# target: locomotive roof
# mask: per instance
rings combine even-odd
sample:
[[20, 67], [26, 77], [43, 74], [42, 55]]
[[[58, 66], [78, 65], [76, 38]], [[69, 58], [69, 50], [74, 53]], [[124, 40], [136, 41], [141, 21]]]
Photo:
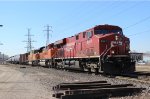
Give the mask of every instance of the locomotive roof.
[[112, 28], [115, 29], [113, 28], [120, 29], [122, 30], [123, 29], [118, 26], [114, 25], [103, 24], [105, 25], [97, 25], [84, 31], [78, 33], [73, 36], [67, 37], [69, 38], [73, 37], [81, 33], [89, 31], [95, 29], [105, 28], [110, 29]]
[[105, 28], [109, 29], [113, 28], [114, 30], [114, 28], [118, 29], [122, 29], [118, 26], [112, 25], [104, 24], [106, 25], [97, 25], [94, 27], [90, 29], [95, 29], [99, 28], [97, 29], [101, 28]]
[[[123, 29], [118, 26], [105, 24], [103, 25], [97, 25], [84, 31], [78, 33], [73, 36], [72, 36], [65, 38], [62, 39], [54, 42], [54, 43], [49, 44], [48, 46], [55, 45], [53, 44], [57, 42], [65, 39], [74, 37], [80, 34], [81, 33], [89, 31], [94, 29], [98, 29], [102, 28], [109, 29], [113, 28], [114, 29], [121, 29], [121, 30]], [[39, 50], [41, 50], [46, 47], [44, 46], [42, 47], [38, 48], [40, 49], [36, 49], [32, 50], [35, 51], [35, 52]]]

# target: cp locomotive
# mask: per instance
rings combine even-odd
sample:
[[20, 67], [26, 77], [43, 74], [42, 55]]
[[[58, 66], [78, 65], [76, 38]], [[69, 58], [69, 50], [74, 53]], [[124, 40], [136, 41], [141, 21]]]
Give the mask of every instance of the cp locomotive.
[[102, 71], [105, 73], [111, 74], [115, 74], [130, 73], [135, 71], [135, 62], [131, 59], [129, 54], [130, 48], [130, 40], [123, 34], [122, 29], [118, 26], [111, 25], [105, 24], [107, 25], [98, 25], [85, 31], [79, 33], [73, 36], [66, 38], [64, 38], [48, 45], [49, 46], [38, 48], [40, 49], [33, 50], [29, 53], [21, 54], [19, 59], [19, 63], [22, 64], [40, 65], [44, 65], [53, 68], [70, 68], [79, 69], [85, 71], [90, 71], [97, 72]]

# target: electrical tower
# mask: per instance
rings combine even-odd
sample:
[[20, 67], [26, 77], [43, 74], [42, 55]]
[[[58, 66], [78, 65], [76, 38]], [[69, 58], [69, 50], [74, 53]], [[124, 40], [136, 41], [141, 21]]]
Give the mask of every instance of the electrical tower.
[[31, 36], [34, 36], [30, 34], [30, 30], [32, 29], [28, 29], [28, 34], [24, 36], [27, 36], [28, 37], [27, 41], [23, 41], [26, 42], [27, 42], [27, 46], [26, 49], [27, 47], [27, 52], [30, 52], [32, 50], [33, 46], [32, 47], [32, 42], [36, 42], [34, 41], [32, 41]]
[[46, 48], [50, 42], [49, 43], [49, 38], [50, 32], [54, 32], [52, 30], [52, 26], [47, 25], [46, 28], [46, 30], [43, 30], [47, 32], [47, 36], [46, 43]]

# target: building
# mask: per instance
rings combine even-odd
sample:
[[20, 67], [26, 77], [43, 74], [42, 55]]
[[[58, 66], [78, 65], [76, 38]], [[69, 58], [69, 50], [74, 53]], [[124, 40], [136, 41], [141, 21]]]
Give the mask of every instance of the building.
[[8, 59], [8, 55], [2, 54], [0, 51], [0, 64], [4, 63], [5, 60]]

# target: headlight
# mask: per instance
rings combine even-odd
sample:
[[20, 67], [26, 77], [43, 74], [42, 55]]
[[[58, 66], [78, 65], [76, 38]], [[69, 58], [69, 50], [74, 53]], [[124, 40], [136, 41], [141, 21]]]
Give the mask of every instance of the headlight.
[[116, 35], [115, 38], [116, 41], [120, 38]]
[[110, 52], [113, 54], [116, 52], [112, 51]]

